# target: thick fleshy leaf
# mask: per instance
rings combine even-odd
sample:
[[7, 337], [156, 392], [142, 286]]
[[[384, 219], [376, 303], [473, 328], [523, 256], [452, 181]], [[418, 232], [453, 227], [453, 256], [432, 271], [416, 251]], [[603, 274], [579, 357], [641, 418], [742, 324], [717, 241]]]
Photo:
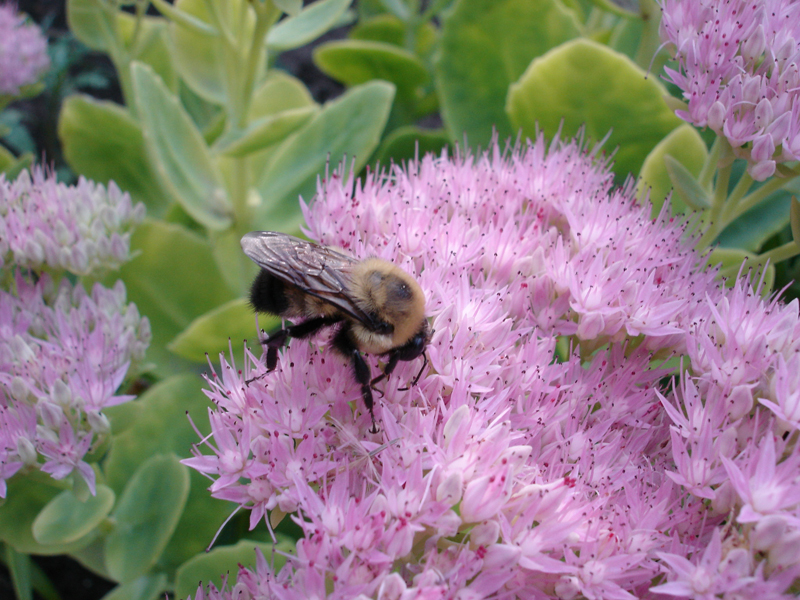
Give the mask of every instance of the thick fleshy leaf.
[[303, 0], [273, 0], [274, 4], [283, 11], [290, 15], [295, 15], [299, 14], [302, 9], [303, 4]]
[[96, 495], [90, 496], [84, 501], [79, 500], [71, 490], [65, 490], [48, 503], [45, 507], [37, 516], [33, 524], [33, 536], [40, 544], [67, 544], [78, 540], [88, 534], [102, 522], [112, 509], [115, 499], [114, 491], [102, 484], [97, 486]]
[[273, 51], [283, 51], [300, 47], [318, 38], [336, 25], [351, 3], [351, 0], [319, 0], [308, 6], [296, 15], [283, 20], [271, 28], [267, 36], [267, 46]]
[[23, 170], [29, 167], [33, 161], [33, 154], [29, 153], [25, 153], [18, 157], [15, 156], [4, 147], [0, 146], [0, 172], [5, 174], [6, 180], [13, 181], [19, 174]]
[[410, 12], [406, 3], [402, 0], [380, 0], [380, 3], [392, 14], [396, 17], [404, 21], [408, 20], [410, 16]]
[[165, 346], [197, 317], [236, 297], [228, 288], [219, 270], [209, 243], [204, 239], [180, 225], [146, 220], [132, 234], [132, 248], [140, 254], [120, 269], [120, 278], [126, 283], [128, 300], [136, 304], [140, 312], [149, 318], [153, 334], [153, 340], [147, 354], [148, 360], [154, 362], [158, 376], [164, 376], [173, 372], [173, 368], [184, 371], [189, 365], [167, 350]]
[[[194, 321], [169, 344], [168, 348], [184, 358], [198, 362], [207, 362], [207, 356], [217, 357], [221, 353], [226, 353], [231, 342], [236, 349], [241, 348], [241, 342], [246, 339], [257, 340], [257, 333], [255, 317], [252, 307], [244, 297], [231, 301], [199, 317]], [[280, 323], [280, 318], [259, 316], [259, 327], [268, 331]]]
[[[178, 23], [171, 23], [169, 27], [173, 60], [180, 75], [187, 85], [198, 95], [215, 104], [226, 105], [234, 74], [225, 61], [227, 49], [221, 35], [210, 36], [193, 28], [186, 27]], [[231, 1], [210, 3], [205, 0], [178, 0], [174, 4], [175, 8], [197, 20], [213, 28], [213, 20], [208, 11], [208, 7], [212, 4], [222, 11], [228, 11], [221, 17], [228, 23], [235, 23], [242, 29], [230, 32], [237, 40], [251, 39], [255, 22], [255, 16], [248, 3]], [[241, 9], [245, 10], [244, 18], [240, 19], [236, 14]]]
[[227, 574], [233, 574], [237, 572], [240, 565], [255, 570], [256, 560], [255, 548], [259, 548], [269, 563], [274, 565], [274, 572], [278, 572], [285, 564], [286, 556], [296, 551], [296, 546], [293, 540], [277, 534], [278, 541], [276, 545], [250, 540], [242, 540], [231, 546], [218, 547], [205, 554], [199, 554], [179, 567], [176, 574], [176, 585], [175, 594], [176, 598], [194, 597], [199, 581], [206, 585], [212, 582], [219, 590], [222, 586], [222, 578]]
[[216, 143], [219, 151], [227, 156], [234, 157], [243, 157], [259, 151], [281, 141], [294, 131], [298, 129], [310, 120], [318, 112], [319, 108], [313, 105], [287, 110], [272, 116], [264, 117], [250, 123], [245, 130], [220, 137]]
[[229, 227], [232, 222], [232, 210], [221, 182], [221, 176], [212, 160], [204, 139], [178, 100], [165, 86], [150, 67], [140, 64], [133, 64], [132, 71], [137, 108], [142, 121], [142, 127], [151, 165], [155, 168], [164, 187], [189, 215], [206, 227], [219, 230]]
[[47, 475], [37, 472], [25, 477], [18, 475], [8, 481], [7, 497], [0, 509], [0, 540], [12, 547], [18, 552], [28, 554], [51, 555], [63, 554], [77, 551], [90, 544], [97, 536], [96, 530], [76, 541], [64, 544], [40, 544], [33, 536], [33, 523], [42, 509], [62, 491], [55, 488]]
[[784, 190], [780, 190], [771, 194], [751, 210], [740, 216], [726, 227], [716, 240], [720, 246], [741, 249], [754, 253], [759, 252], [766, 241], [784, 228], [790, 223], [791, 201], [790, 194]]
[[391, 163], [400, 164], [416, 158], [421, 158], [428, 153], [440, 155], [442, 150], [449, 145], [449, 137], [444, 129], [428, 130], [413, 126], [397, 128], [385, 138], [376, 154], [376, 162], [384, 166]]
[[115, 27], [109, 13], [105, 8], [103, 0], [67, 0], [67, 22], [71, 33], [79, 40], [93, 50], [104, 51], [109, 48], [109, 42]]
[[313, 57], [318, 68], [331, 77], [349, 86], [361, 84], [374, 79], [381, 79], [395, 84], [399, 95], [405, 97], [413, 97], [417, 89], [426, 83], [429, 77], [424, 64], [411, 52], [387, 43], [358, 40], [341, 40], [323, 44], [315, 49]]
[[142, 132], [135, 120], [130, 117], [126, 109], [115, 103], [97, 100], [86, 95], [71, 95], [63, 102], [58, 124], [58, 131], [66, 159], [75, 172], [100, 183], [106, 184], [113, 179], [122, 190], [129, 192], [134, 200], [145, 203], [149, 217], [162, 216], [169, 202], [165, 192], [160, 185], [147, 157]]
[[175, 455], [155, 455], [139, 467], [125, 487], [113, 514], [116, 526], [106, 539], [106, 564], [111, 575], [122, 583], [130, 582], [147, 573], [159, 558], [173, 534], [180, 518], [189, 493], [189, 470], [180, 463]]
[[[405, 27], [404, 23], [392, 15], [382, 14], [377, 16], [360, 20], [348, 33], [349, 39], [382, 42], [399, 47], [405, 47]], [[416, 30], [414, 52], [419, 56], [426, 56], [432, 49], [437, 39], [438, 31], [431, 23], [424, 23]]]
[[297, 230], [301, 219], [299, 196], [309, 200], [315, 194], [317, 178], [323, 176], [328, 163], [336, 168], [346, 155], [349, 168], [354, 161], [356, 171], [361, 169], [377, 146], [387, 120], [394, 95], [394, 85], [382, 82], [372, 82], [352, 89], [326, 106], [308, 124], [284, 143], [257, 185], [261, 203], [253, 208], [252, 229], [275, 230], [290, 232]]
[[249, 115], [251, 121], [266, 116], [273, 116], [282, 112], [288, 110], [316, 105], [307, 87], [298, 79], [282, 71], [274, 70], [269, 72], [263, 83], [254, 93], [251, 104]]
[[163, 573], [155, 574], [145, 575], [125, 584], [116, 587], [102, 598], [102, 600], [157, 600], [167, 597], [165, 593], [169, 588], [167, 576]]
[[620, 178], [638, 174], [646, 157], [665, 136], [682, 123], [664, 103], [665, 88], [653, 77], [645, 78], [646, 73], [627, 57], [597, 43], [584, 39], [579, 39], [564, 44], [533, 62], [518, 82], [512, 85], [508, 96], [507, 111], [515, 129], [521, 129], [524, 136], [534, 138], [537, 126], [550, 138], [560, 129], [562, 137], [573, 137], [584, 125], [588, 138], [597, 141], [612, 131], [605, 148], [609, 151], [616, 149], [614, 171]]
[[204, 21], [191, 14], [177, 8], [165, 0], [151, 0], [153, 5], [167, 18], [174, 23], [188, 30], [198, 34], [210, 37], [216, 37], [218, 33], [217, 29]]
[[17, 600], [33, 600], [32, 571], [32, 561], [29, 555], [17, 552], [12, 546], [6, 546], [3, 558], [4, 565], [7, 567], [11, 576], [14, 590]]
[[[207, 411], [210, 403], [202, 392], [205, 382], [199, 375], [184, 374], [166, 379], [147, 390], [136, 402], [142, 408], [135, 420], [121, 435], [115, 435], [105, 466], [109, 485], [120, 493], [142, 463], [152, 455], [173, 453], [181, 457], [189, 457], [192, 444], [199, 442], [198, 435], [191, 425], [193, 421], [204, 435], [210, 432]], [[173, 569], [204, 549], [213, 538], [220, 525], [234, 508], [232, 504], [212, 498], [207, 490], [209, 481], [195, 470], [189, 469], [190, 493], [174, 534], [159, 560], [159, 565], [166, 569]], [[122, 413], [126, 404], [109, 410], [109, 416], [116, 429], [117, 413]]]
[[439, 57], [435, 65], [437, 88], [439, 92], [443, 119], [452, 140], [461, 143], [465, 132], [470, 146], [487, 146], [496, 128], [501, 141], [515, 134], [504, 109], [509, 85], [520, 77], [534, 58], [579, 35], [579, 26], [573, 14], [558, 0], [459, 0], [444, 18]]
[[711, 192], [702, 187], [694, 174], [689, 169], [676, 159], [669, 155], [664, 155], [663, 160], [670, 182], [674, 189], [678, 198], [686, 205], [695, 210], [704, 210], [709, 209], [712, 205]]
[[[107, 52], [114, 46], [130, 49], [134, 33], [136, 34], [136, 52], [135, 59], [150, 65], [167, 84], [171, 87], [177, 84], [170, 54], [166, 46], [166, 23], [163, 18], [147, 16], [138, 19], [128, 12], [111, 10], [103, 0], [67, 0], [67, 19], [71, 32], [82, 42], [94, 50]], [[113, 39], [118, 32], [120, 39]]]
[[[672, 191], [673, 187], [665, 160], [668, 156], [682, 165], [694, 179], [698, 176], [708, 155], [706, 146], [696, 129], [690, 125], [684, 124], [672, 131], [649, 153], [642, 167], [637, 185], [637, 195], [641, 200], [645, 191], [649, 191], [649, 197], [652, 204], [654, 214], [658, 213], [668, 194]], [[673, 194], [671, 200], [671, 209], [673, 214], [684, 213], [686, 205], [678, 194]]]

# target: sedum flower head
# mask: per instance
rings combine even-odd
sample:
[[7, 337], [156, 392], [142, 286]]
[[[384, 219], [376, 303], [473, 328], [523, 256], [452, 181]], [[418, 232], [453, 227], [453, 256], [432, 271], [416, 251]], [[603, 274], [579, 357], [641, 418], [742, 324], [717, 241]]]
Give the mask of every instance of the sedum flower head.
[[5, 3], [0, 5], [0, 94], [11, 95], [18, 95], [21, 87], [36, 83], [42, 75], [49, 68], [50, 62], [47, 53], [47, 41], [38, 26], [31, 24], [27, 24], [24, 15], [20, 14], [14, 3]]
[[[800, 493], [794, 483], [780, 487], [781, 499], [757, 514], [753, 508], [754, 485], [766, 480], [773, 486], [795, 466], [792, 436], [771, 449], [751, 442], [785, 426], [758, 397], [774, 389], [771, 402], [789, 407], [779, 366], [792, 357], [798, 308], [760, 300], [743, 281], [732, 292], [718, 285], [668, 211], [652, 220], [649, 206], [636, 202], [631, 186], [615, 190], [606, 163], [578, 142], [540, 140], [504, 153], [495, 146], [482, 156], [433, 157], [356, 182], [334, 174], [321, 184], [315, 203], [304, 208], [309, 238], [364, 256], [390, 259], [416, 277], [425, 292], [432, 336], [419, 384], [408, 389], [423, 361], [401, 362], [376, 395], [375, 411], [381, 431], [375, 435], [347, 361], [331, 350], [329, 334], [293, 342], [281, 353], [277, 369], [248, 384], [246, 380], [265, 372], [260, 358], [248, 352], [241, 372], [223, 358], [221, 369], [209, 376], [211, 435], [186, 463], [212, 478], [211, 494], [250, 509], [251, 525], [291, 512], [304, 533], [286, 566], [274, 573], [262, 560], [254, 571], [242, 570], [233, 588], [198, 590], [197, 598], [646, 598], [654, 585], [675, 582], [665, 593], [700, 589], [679, 583], [715, 562], [724, 582], [714, 579], [702, 589], [747, 593], [767, 589], [782, 593], [793, 584], [800, 557], [786, 551], [797, 533]], [[750, 540], [761, 518], [786, 517], [763, 525], [759, 539], [783, 557], [766, 564]], [[662, 359], [685, 355], [678, 382], [668, 385]], [[725, 365], [737, 355], [767, 368], [766, 374]], [[772, 460], [773, 470], [759, 479], [753, 466]], [[376, 374], [380, 359], [366, 357]], [[746, 516], [725, 526], [731, 514]]]
[[150, 340], [150, 331], [148, 319], [139, 315], [135, 305], [126, 303], [126, 291], [121, 281], [109, 290], [96, 283], [90, 295], [80, 285], [74, 286], [65, 278], [55, 290], [48, 275], [42, 276], [37, 283], [31, 283], [18, 274], [16, 278], [16, 294], [0, 290], [0, 466], [0, 497], [5, 497], [7, 479], [23, 467], [35, 466], [61, 480], [77, 471], [94, 492], [94, 472], [83, 457], [107, 438], [110, 427], [102, 412], [105, 408], [133, 399], [115, 394], [133, 362], [141, 363]]
[[78, 275], [99, 275], [108, 270], [117, 268], [130, 258], [130, 236], [132, 228], [144, 219], [144, 207], [143, 203], [133, 204], [128, 193], [123, 193], [113, 181], [106, 187], [81, 177], [76, 186], [68, 186], [47, 175], [46, 170], [36, 167], [32, 173], [22, 172], [15, 181], [9, 182], [0, 174], [0, 268], [10, 263], [35, 270], [65, 270]]
[[728, 140], [737, 155], [748, 160], [748, 171], [755, 180], [763, 181], [774, 174], [777, 163], [800, 160], [800, 7], [797, 2], [782, 0], [662, 0], [661, 37], [676, 48], [677, 69], [666, 69], [667, 79], [680, 88], [687, 103], [687, 109], [676, 111], [679, 117], [700, 127], [708, 127]]

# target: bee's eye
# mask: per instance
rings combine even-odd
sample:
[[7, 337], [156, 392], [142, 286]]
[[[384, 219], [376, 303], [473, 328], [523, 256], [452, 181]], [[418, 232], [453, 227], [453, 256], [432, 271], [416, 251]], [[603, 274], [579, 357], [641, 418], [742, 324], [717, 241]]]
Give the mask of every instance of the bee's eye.
[[393, 332], [394, 328], [390, 323], [384, 322], [382, 321], [377, 323], [376, 332], [380, 334], [389, 334]]

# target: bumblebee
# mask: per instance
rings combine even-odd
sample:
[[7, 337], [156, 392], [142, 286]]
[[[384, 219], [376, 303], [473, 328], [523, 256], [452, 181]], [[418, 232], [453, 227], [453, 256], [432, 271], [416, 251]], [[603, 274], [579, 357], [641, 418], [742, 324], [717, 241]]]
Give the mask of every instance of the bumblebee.
[[[373, 408], [374, 403], [372, 390], [377, 383], [391, 374], [399, 361], [411, 361], [422, 355], [424, 362], [412, 385], [417, 383], [427, 363], [425, 349], [431, 337], [425, 313], [425, 296], [419, 285], [409, 274], [390, 262], [376, 258], [359, 260], [336, 249], [323, 246], [277, 232], [257, 231], [246, 234], [241, 241], [243, 252], [261, 268], [250, 289], [250, 303], [256, 311], [283, 317], [297, 323], [277, 331], [264, 340], [267, 371], [275, 370], [279, 350], [290, 338], [308, 338], [324, 328], [337, 326], [331, 342], [333, 347], [351, 362], [355, 379], [360, 385], [363, 399], [372, 419], [372, 433], [377, 433]], [[383, 373], [373, 379], [362, 353], [389, 356]]]

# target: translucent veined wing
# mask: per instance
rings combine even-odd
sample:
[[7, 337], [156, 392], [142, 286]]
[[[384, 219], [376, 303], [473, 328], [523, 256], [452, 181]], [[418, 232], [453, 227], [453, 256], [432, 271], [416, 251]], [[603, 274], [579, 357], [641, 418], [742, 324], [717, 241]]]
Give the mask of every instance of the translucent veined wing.
[[242, 248], [245, 254], [259, 266], [275, 277], [300, 289], [328, 303], [372, 329], [375, 325], [374, 319], [359, 307], [349, 292], [352, 288], [352, 269], [358, 263], [356, 259], [338, 250], [303, 240], [280, 232], [258, 231], [246, 234], [241, 241]]

